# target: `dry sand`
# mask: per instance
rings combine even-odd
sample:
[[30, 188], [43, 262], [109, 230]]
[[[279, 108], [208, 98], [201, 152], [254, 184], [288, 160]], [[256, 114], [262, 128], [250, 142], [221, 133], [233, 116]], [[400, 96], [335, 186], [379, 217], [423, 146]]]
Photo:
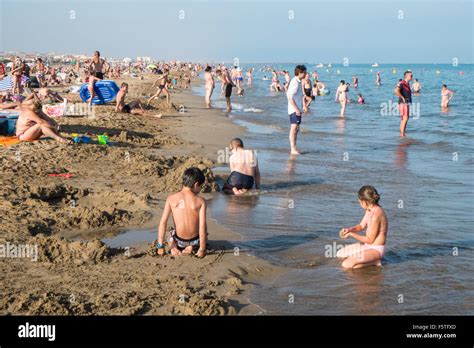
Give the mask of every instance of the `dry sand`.
[[[263, 310], [248, 300], [253, 283], [266, 282], [281, 274], [282, 270], [241, 250], [236, 257], [232, 243], [239, 236], [208, 220], [210, 254], [203, 259], [187, 256], [177, 258], [156, 256], [151, 245], [137, 245], [128, 250], [109, 248], [99, 239], [112, 236], [125, 229], [157, 227], [166, 194], [180, 189], [181, 174], [188, 166], [198, 166], [205, 172], [207, 180], [204, 197], [211, 200], [218, 187], [212, 168], [219, 150], [223, 150], [230, 139], [243, 133], [242, 129], [232, 124], [221, 110], [206, 110], [202, 99], [193, 95], [189, 89], [172, 91], [172, 108], [162, 100], [154, 103], [150, 112], [164, 114], [162, 119], [115, 113], [113, 105], [97, 106], [95, 117], [66, 117], [58, 119], [64, 134], [87, 133], [93, 136], [107, 132], [112, 143], [107, 146], [93, 144], [61, 145], [50, 140], [24, 143], [0, 150], [0, 217], [0, 243], [38, 245], [38, 262], [25, 258], [0, 258], [0, 314], [57, 315], [156, 314], [188, 315], [261, 314]], [[128, 101], [137, 98], [143, 100], [152, 93], [150, 77], [144, 80], [128, 78], [129, 90]], [[48, 173], [73, 173], [73, 178], [49, 177]], [[78, 101], [78, 95], [68, 95], [69, 100]]]

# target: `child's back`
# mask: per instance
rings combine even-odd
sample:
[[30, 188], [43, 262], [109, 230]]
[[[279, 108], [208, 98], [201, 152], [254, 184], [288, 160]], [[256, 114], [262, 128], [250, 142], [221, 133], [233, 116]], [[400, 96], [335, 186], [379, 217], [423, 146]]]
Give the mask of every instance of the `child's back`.
[[158, 239], [157, 248], [160, 255], [164, 254], [164, 243], [167, 224], [169, 216], [173, 216], [174, 228], [170, 233], [170, 248], [171, 254], [175, 256], [183, 254], [189, 254], [195, 250], [198, 257], [204, 257], [206, 253], [207, 234], [206, 213], [206, 204], [204, 199], [198, 196], [205, 181], [205, 177], [201, 170], [192, 166], [184, 171], [183, 176], [183, 187], [181, 191], [171, 195], [167, 198], [158, 231]]
[[172, 195], [168, 199], [171, 209], [176, 232], [179, 237], [186, 239], [191, 239], [199, 235], [199, 212], [205, 203], [204, 199], [198, 196], [190, 190], [184, 190]]

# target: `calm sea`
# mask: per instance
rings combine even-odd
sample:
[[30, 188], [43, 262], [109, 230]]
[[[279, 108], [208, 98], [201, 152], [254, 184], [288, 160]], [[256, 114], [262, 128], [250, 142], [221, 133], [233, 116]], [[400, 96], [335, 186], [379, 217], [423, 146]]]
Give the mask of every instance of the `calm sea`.
[[[256, 287], [251, 300], [266, 310], [267, 314], [394, 314], [474, 314], [474, 263], [473, 204], [474, 200], [473, 117], [474, 100], [471, 95], [474, 87], [474, 70], [472, 65], [382, 65], [377, 68], [366, 65], [334, 66], [328, 69], [307, 64], [309, 71], [317, 70], [320, 80], [328, 86], [331, 92], [328, 96], [317, 97], [309, 114], [304, 116], [298, 143], [304, 154], [293, 160], [289, 155], [287, 102], [285, 93], [269, 92], [270, 81], [261, 80], [264, 76], [271, 77], [271, 72], [261, 70], [265, 65], [254, 65], [254, 86], [245, 86], [245, 97], [233, 96], [234, 110], [229, 114], [221, 114], [248, 129], [244, 141], [246, 147], [257, 150], [262, 176], [262, 194], [249, 197], [231, 197], [220, 194], [210, 204], [211, 217], [221, 224], [243, 236], [239, 246], [286, 268], [291, 270], [272, 283]], [[338, 260], [330, 255], [346, 242], [337, 238], [340, 227], [358, 224], [364, 213], [357, 202], [357, 190], [366, 183], [375, 186], [381, 195], [381, 203], [389, 218], [388, 242], [383, 266], [354, 271], [343, 271]], [[399, 139], [399, 115], [383, 112], [398, 100], [393, 94], [394, 86], [408, 68], [422, 84], [422, 94], [413, 97], [414, 106], [420, 111], [410, 119], [407, 130], [408, 138]], [[353, 74], [359, 77], [359, 87], [350, 89], [349, 98], [357, 101], [357, 92], [365, 97], [366, 105], [348, 104], [346, 118], [339, 118], [339, 104], [334, 103], [334, 92], [340, 79], [351, 82]], [[443, 83], [456, 93], [448, 111], [443, 113], [440, 107], [440, 91]], [[224, 103], [218, 82], [213, 105], [223, 108]], [[294, 70], [294, 64], [272, 64], [276, 70]], [[375, 86], [375, 73], [381, 71], [382, 86]], [[194, 90], [202, 96], [202, 86]]]

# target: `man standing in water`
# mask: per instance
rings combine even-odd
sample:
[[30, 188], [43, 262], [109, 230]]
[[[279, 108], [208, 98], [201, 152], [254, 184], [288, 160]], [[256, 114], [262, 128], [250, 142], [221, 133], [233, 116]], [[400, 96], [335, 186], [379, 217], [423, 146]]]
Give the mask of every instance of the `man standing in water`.
[[409, 117], [409, 105], [412, 101], [411, 96], [411, 91], [410, 82], [412, 79], [412, 72], [407, 70], [404, 74], [404, 79], [398, 83], [395, 89], [395, 93], [399, 98], [398, 105], [399, 103], [399, 110], [401, 119], [400, 124], [400, 136], [403, 137], [406, 135], [406, 128]]
[[290, 120], [290, 129], [289, 136], [291, 151], [291, 155], [299, 155], [300, 153], [297, 149], [297, 136], [299, 131], [299, 127], [301, 123], [301, 117], [303, 109], [303, 94], [301, 81], [305, 77], [307, 69], [304, 65], [297, 65], [295, 68], [295, 75], [290, 82], [287, 93], [288, 105], [288, 112]]
[[227, 107], [227, 112], [229, 112], [232, 110], [231, 101], [232, 90], [234, 86], [230, 75], [228, 70], [224, 67], [223, 66], [221, 73], [221, 77], [220, 75], [224, 88]]

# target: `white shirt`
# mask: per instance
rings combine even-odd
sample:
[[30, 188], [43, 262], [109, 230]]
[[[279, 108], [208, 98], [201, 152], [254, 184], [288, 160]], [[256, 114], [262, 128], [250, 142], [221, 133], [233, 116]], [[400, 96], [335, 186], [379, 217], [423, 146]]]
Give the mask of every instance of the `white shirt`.
[[300, 112], [304, 111], [303, 110], [303, 94], [301, 80], [299, 80], [296, 76], [291, 79], [287, 92], [288, 104], [288, 114], [291, 115], [291, 114], [296, 112], [296, 110], [290, 102], [291, 99], [293, 99], [295, 103], [298, 107]]

